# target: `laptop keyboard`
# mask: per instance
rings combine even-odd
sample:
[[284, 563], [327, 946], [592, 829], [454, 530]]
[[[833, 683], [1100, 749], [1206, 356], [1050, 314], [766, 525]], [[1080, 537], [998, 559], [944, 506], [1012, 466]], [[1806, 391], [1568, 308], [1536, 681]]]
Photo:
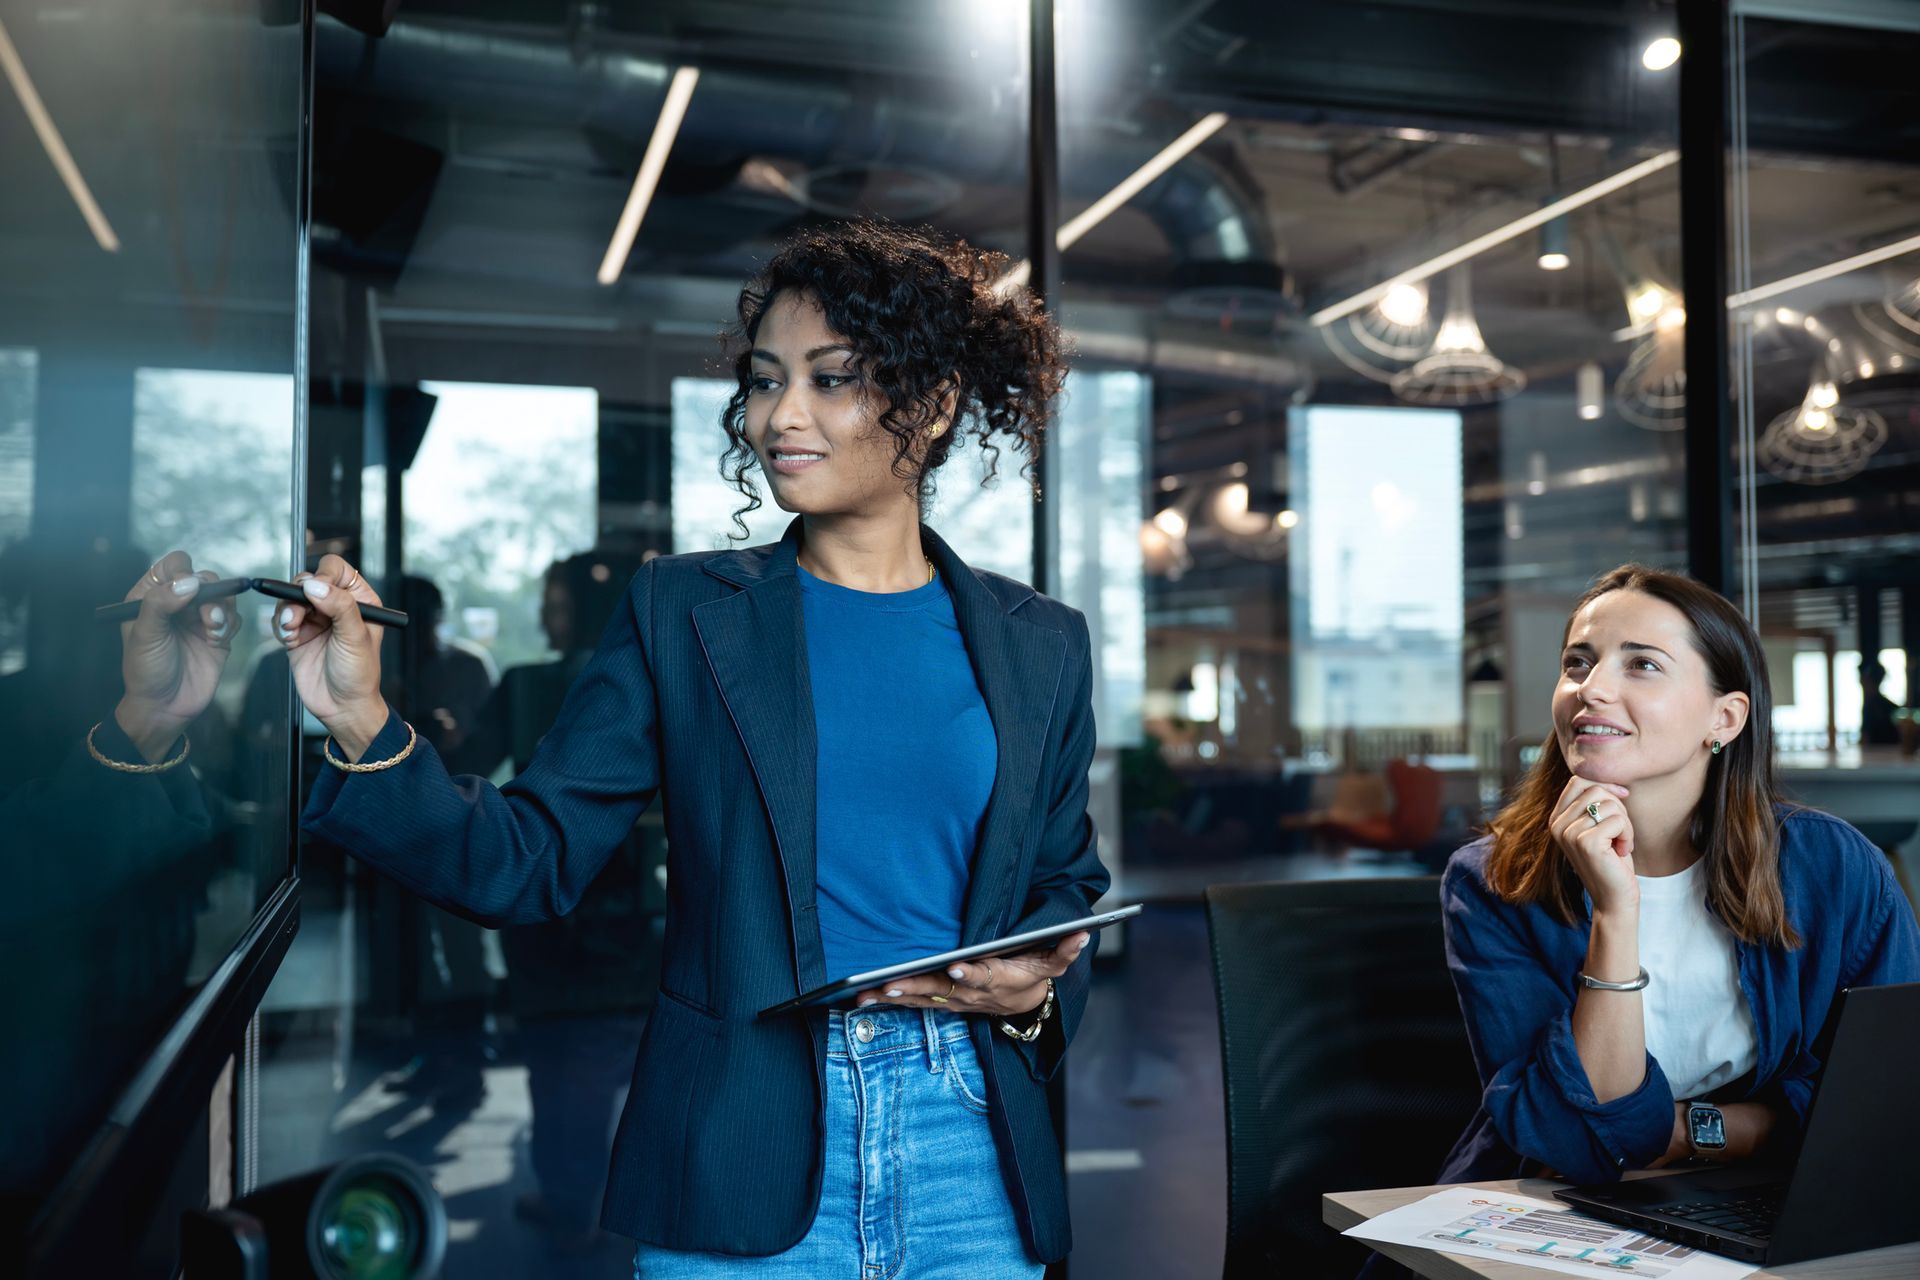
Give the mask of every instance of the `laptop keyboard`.
[[1758, 1240], [1768, 1240], [1786, 1192], [1786, 1184], [1777, 1184], [1757, 1189], [1753, 1194], [1738, 1200], [1662, 1205], [1658, 1211], [1664, 1215], [1723, 1232], [1730, 1232]]

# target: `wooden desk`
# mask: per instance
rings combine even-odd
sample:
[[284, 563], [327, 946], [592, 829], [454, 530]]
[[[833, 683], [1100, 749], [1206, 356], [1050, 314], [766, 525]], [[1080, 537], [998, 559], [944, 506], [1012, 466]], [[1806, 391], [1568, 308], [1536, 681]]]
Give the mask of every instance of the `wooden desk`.
[[[1759, 1270], [1751, 1280], [1911, 1280], [1920, 1274], [1920, 1243]], [[1431, 1250], [1362, 1241], [1422, 1276], [1437, 1280], [1539, 1280], [1554, 1273], [1517, 1264], [1452, 1255]], [[1323, 1222], [1340, 1231], [1443, 1189], [1440, 1185], [1391, 1189], [1330, 1193], [1323, 1196]], [[1524, 1179], [1463, 1184], [1505, 1193], [1514, 1192], [1551, 1201], [1553, 1191], [1567, 1184], [1540, 1179]]]

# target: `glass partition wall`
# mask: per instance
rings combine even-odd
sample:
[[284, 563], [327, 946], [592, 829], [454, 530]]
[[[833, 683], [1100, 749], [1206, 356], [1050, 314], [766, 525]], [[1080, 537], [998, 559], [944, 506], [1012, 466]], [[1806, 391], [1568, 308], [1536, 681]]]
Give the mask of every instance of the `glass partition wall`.
[[1920, 16], [1905, 6], [1747, 4], [1734, 5], [1728, 56], [1734, 70], [1731, 209], [1733, 386], [1739, 422], [1745, 603], [1768, 645], [1785, 782], [1796, 798], [1846, 817], [1891, 854], [1911, 894], [1920, 872], [1914, 662], [1920, 643], [1920, 371], [1920, 232], [1908, 194], [1920, 188], [1920, 149], [1904, 121], [1913, 90], [1901, 69], [1920, 51]]
[[[1566, 608], [1596, 573], [1628, 560], [1685, 568], [1683, 330], [1676, 71], [1643, 54], [1673, 27], [1670, 11], [1622, 5], [1463, 6], [1389, 3], [1159, 6], [1076, 1], [1058, 7], [1062, 313], [1081, 354], [1068, 395], [1109, 401], [1108, 380], [1125, 379], [1136, 422], [1109, 422], [1107, 466], [1132, 476], [1134, 537], [1085, 542], [1110, 593], [1128, 603], [1099, 619], [1111, 701], [1101, 708], [1109, 859], [1120, 867], [1118, 897], [1163, 900], [1132, 932], [1130, 967], [1090, 1018], [1074, 1076], [1074, 1145], [1142, 1152], [1144, 1169], [1086, 1173], [1075, 1182], [1079, 1264], [1090, 1274], [1205, 1275], [1218, 1253], [1190, 1250], [1197, 1222], [1225, 1229], [1219, 1050], [1199, 893], [1213, 882], [1433, 872], [1484, 818], [1545, 736]], [[1077, 481], [1056, 471], [1063, 546], [1073, 541]], [[1161, 175], [1118, 208], [1099, 199], [1145, 165]]]
[[[207, 1126], [227, 1122], [207, 1096], [155, 1102], [193, 1053], [231, 1054], [211, 1012], [235, 980], [225, 966], [292, 872], [290, 696], [246, 700], [248, 680], [270, 642], [259, 596], [211, 595], [188, 606], [186, 627], [149, 633], [94, 617], [95, 608], [192, 577], [288, 576], [297, 564], [300, 524], [295, 479], [303, 446], [298, 427], [303, 40], [297, 7], [283, 24], [241, 7], [80, 3], [57, 8], [0, 4], [0, 742], [5, 891], [0, 893], [0, 1020], [0, 1219], [12, 1256], [38, 1264], [75, 1235], [130, 1276], [172, 1264], [178, 1209], [233, 1190], [209, 1164]], [[199, 1125], [164, 1203], [128, 1164], [165, 1171], [190, 1125]], [[108, 1213], [96, 1201], [124, 1173]], [[172, 760], [165, 773], [125, 771]]]
[[[1768, 639], [1790, 785], [1904, 857], [1920, 819], [1910, 811], [1915, 604], [1909, 363], [1920, 360], [1903, 68], [1916, 35], [1884, 4], [1731, 6], [1729, 223], [1683, 233], [1681, 123], [1674, 5], [1608, 0], [1517, 6], [1402, 0], [1333, 4], [1056, 0], [1050, 74], [1031, 74], [1027, 3], [573, 6], [411, 0], [381, 36], [315, 20], [311, 292], [301, 284], [301, 27], [228, 12], [0, 9], [0, 729], [0, 796], [22, 848], [8, 963], [47, 979], [8, 997], [31, 1053], [6, 1056], [6, 1221], [30, 1222], [71, 1154], [289, 874], [294, 770], [318, 769], [319, 726], [297, 723], [261, 607], [227, 601], [225, 658], [189, 731], [193, 765], [160, 781], [99, 766], [85, 741], [124, 693], [122, 636], [90, 618], [170, 550], [222, 575], [285, 574], [338, 550], [420, 621], [387, 655], [388, 695], [456, 767], [504, 780], [525, 762], [633, 570], [651, 556], [721, 545], [741, 498], [719, 475], [720, 345], [739, 284], [793, 228], [865, 213], [936, 227], [1038, 265], [1077, 351], [1035, 504], [1013, 475], [985, 489], [959, 454], [931, 520], [973, 564], [1029, 578], [1088, 614], [1098, 655], [1092, 801], [1118, 898], [1154, 903], [1105, 959], [1067, 1081], [1079, 1269], [1086, 1275], [1215, 1273], [1224, 1201], [1218, 1034], [1198, 895], [1208, 883], [1429, 872], [1489, 814], [1542, 741], [1565, 609], [1592, 576], [1625, 560], [1688, 566], [1689, 454], [1716, 397], [1688, 394], [1687, 320], [1730, 326], [1737, 596]], [[262, 1119], [231, 1175], [236, 1188], [377, 1146], [413, 1153], [448, 1197], [459, 1274], [607, 1274], [621, 1262], [592, 1231], [609, 1130], [652, 990], [672, 859], [650, 814], [575, 915], [556, 927], [488, 932], [424, 906], [331, 847], [301, 848], [305, 923], [262, 1008], [261, 1063], [240, 1076]], [[1683, 297], [1683, 268], [1731, 248], [1729, 300]], [[778, 537], [784, 518], [762, 508], [749, 541]]]
[[[726, 547], [746, 498], [722, 477], [720, 410], [734, 383], [720, 340], [742, 285], [788, 233], [825, 220], [872, 214], [959, 235], [1017, 261], [1026, 256], [1028, 78], [1024, 5], [840, 0], [822, 5], [473, 6], [410, 3], [377, 39], [322, 17], [317, 28], [312, 548], [338, 549], [417, 618], [411, 645], [387, 654], [390, 699], [456, 769], [505, 780], [526, 763], [638, 566], [655, 555]], [[577, 909], [560, 923], [489, 931], [427, 906], [333, 847], [305, 844], [306, 927], [264, 1004], [262, 1177], [276, 1177], [373, 1147], [403, 1151], [433, 1170], [454, 1224], [447, 1271], [465, 1276], [610, 1274], [621, 1263], [595, 1231], [613, 1123], [656, 983], [672, 859], [657, 810], [646, 815]], [[1033, 499], [1004, 457], [1000, 482], [982, 489], [978, 454], [963, 449], [944, 472], [931, 521], [972, 564], [1030, 577]], [[789, 521], [761, 487], [744, 546], [778, 540]], [[643, 175], [654, 147], [665, 157], [654, 182]]]

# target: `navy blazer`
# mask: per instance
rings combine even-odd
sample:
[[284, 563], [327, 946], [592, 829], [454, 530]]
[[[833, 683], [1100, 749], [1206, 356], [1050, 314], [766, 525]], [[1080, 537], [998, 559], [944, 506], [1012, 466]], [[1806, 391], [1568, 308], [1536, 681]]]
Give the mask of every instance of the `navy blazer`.
[[[500, 790], [472, 776], [454, 778], [424, 741], [402, 765], [364, 775], [324, 769], [303, 816], [305, 828], [348, 849], [431, 901], [488, 926], [547, 920], [570, 911], [655, 794], [662, 796], [668, 849], [668, 909], [660, 995], [641, 1040], [629, 1098], [617, 1132], [601, 1221], [610, 1230], [668, 1248], [748, 1255], [776, 1254], [801, 1240], [815, 1218], [821, 1187], [826, 1013], [818, 1010], [759, 1021], [756, 1011], [827, 982], [815, 905], [815, 735], [796, 560], [801, 522], [796, 519], [777, 545], [658, 558], [644, 566], [527, 770]], [[997, 775], [979, 833], [961, 935], [966, 944], [1087, 915], [1109, 884], [1086, 807], [1093, 742], [1090, 639], [1083, 615], [1010, 579], [969, 568], [929, 529], [922, 542], [945, 581], [998, 739]], [[1046, 1091], [1085, 1007], [1093, 945], [1057, 980], [1058, 1012], [1033, 1045], [1019, 1044], [977, 1017], [971, 1031], [984, 1068], [1001, 1167], [1028, 1246], [1041, 1261], [1064, 1259], [1071, 1245], [1062, 1157]], [[405, 747], [407, 731], [393, 715], [366, 757], [383, 760]], [[938, 761], [900, 761], [901, 787]]]

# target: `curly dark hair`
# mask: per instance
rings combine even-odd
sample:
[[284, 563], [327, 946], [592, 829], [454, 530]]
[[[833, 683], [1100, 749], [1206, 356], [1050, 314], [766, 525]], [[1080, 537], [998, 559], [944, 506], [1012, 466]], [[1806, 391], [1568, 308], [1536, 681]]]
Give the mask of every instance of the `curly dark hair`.
[[[764, 505], [749, 474], [758, 458], [743, 429], [751, 378], [751, 353], [761, 323], [777, 297], [789, 291], [818, 303], [830, 328], [850, 344], [863, 385], [885, 398], [876, 423], [895, 439], [894, 473], [913, 484], [924, 514], [934, 493], [932, 477], [964, 436], [972, 436], [987, 455], [985, 484], [997, 476], [1001, 436], [1025, 458], [1020, 475], [1039, 493], [1034, 468], [1050, 407], [1065, 378], [1067, 353], [1058, 325], [1029, 287], [996, 287], [1007, 273], [1008, 257], [925, 229], [910, 229], [879, 220], [857, 220], [810, 230], [791, 238], [740, 292], [736, 325], [728, 333], [737, 385], [721, 417], [730, 444], [721, 461], [722, 474], [748, 501], [735, 513], [736, 539], [748, 536], [742, 516]], [[949, 393], [956, 398], [952, 429], [941, 433], [916, 456], [922, 430], [936, 420]]]

